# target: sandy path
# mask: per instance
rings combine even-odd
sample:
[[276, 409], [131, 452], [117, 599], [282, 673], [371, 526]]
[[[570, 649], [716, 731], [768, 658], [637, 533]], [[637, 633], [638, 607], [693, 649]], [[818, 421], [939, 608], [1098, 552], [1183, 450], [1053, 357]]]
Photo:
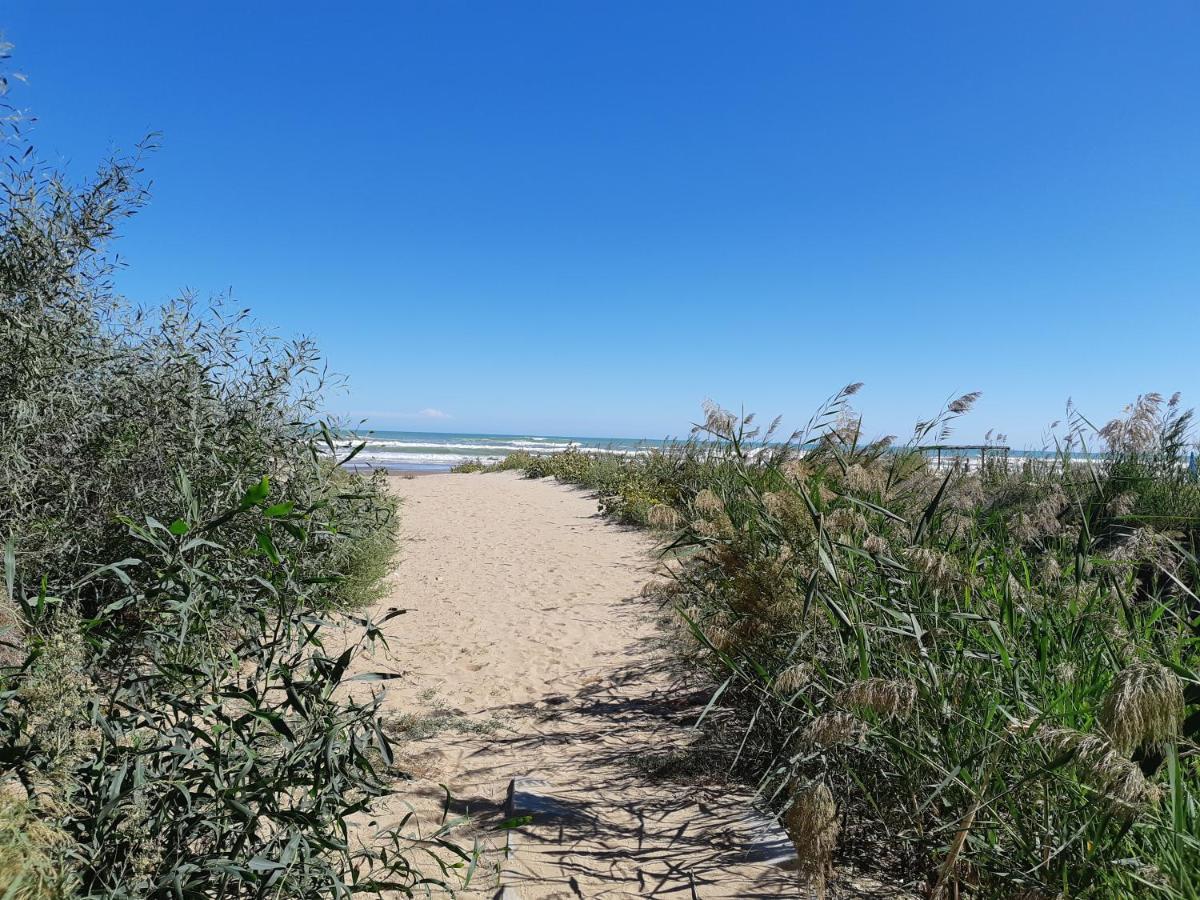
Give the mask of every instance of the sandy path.
[[[404, 606], [411, 611], [387, 624], [394, 653], [388, 664], [406, 677], [389, 683], [386, 716], [407, 725], [409, 736], [440, 728], [437, 735], [400, 742], [399, 759], [418, 779], [404, 792], [425, 818], [441, 808], [443, 783], [454, 793], [453, 812], [469, 813], [485, 851], [471, 889], [477, 895], [493, 896], [501, 886], [515, 887], [522, 898], [655, 896], [693, 898], [803, 896], [792, 874], [743, 860], [739, 849], [746, 839], [745, 800], [718, 789], [652, 781], [635, 766], [640, 756], [686, 743], [697, 702], [668, 678], [656, 649], [655, 610], [639, 597], [653, 565], [651, 539], [598, 518], [594, 499], [570, 487], [503, 474], [453, 475], [393, 480], [403, 499], [403, 550], [394, 593], [381, 606]], [[565, 823], [534, 825], [513, 834], [510, 848], [497, 833], [509, 780], [517, 775], [543, 777], [576, 818]]]

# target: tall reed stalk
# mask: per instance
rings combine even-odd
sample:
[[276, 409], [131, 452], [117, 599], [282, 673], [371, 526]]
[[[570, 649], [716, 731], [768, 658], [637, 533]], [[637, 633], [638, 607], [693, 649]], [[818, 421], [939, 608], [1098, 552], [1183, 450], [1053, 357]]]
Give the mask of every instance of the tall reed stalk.
[[1084, 460], [1086, 421], [1074, 414], [1056, 456], [1004, 465], [935, 467], [918, 448], [942, 438], [978, 395], [962, 396], [917, 428], [908, 444], [866, 440], [849, 404], [858, 384], [830, 398], [801, 432], [784, 439], [744, 418], [712, 406], [692, 439], [642, 456], [623, 459], [577, 452], [525, 462], [527, 475], [550, 475], [597, 490], [603, 511], [662, 530], [667, 555], [678, 561], [660, 595], [682, 622], [680, 654], [712, 675], [713, 697], [702, 723], [733, 774], [751, 783], [787, 826], [811, 875], [824, 879], [831, 862], [881, 865], [897, 879], [933, 896], [1196, 896], [1200, 889], [1198, 620], [1200, 484], [1186, 465], [1191, 413], [1150, 394], [1091, 440], [1108, 446], [1104, 461]]

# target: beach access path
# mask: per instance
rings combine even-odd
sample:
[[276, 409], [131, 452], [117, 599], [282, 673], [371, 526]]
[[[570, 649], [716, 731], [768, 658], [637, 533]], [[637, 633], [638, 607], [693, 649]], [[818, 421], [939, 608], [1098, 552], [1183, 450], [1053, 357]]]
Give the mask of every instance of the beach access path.
[[[655, 567], [653, 537], [600, 518], [595, 499], [579, 489], [507, 472], [390, 479], [401, 499], [402, 545], [392, 594], [378, 605], [409, 610], [384, 626], [391, 648], [358, 665], [403, 676], [387, 683], [384, 714], [397, 739], [397, 765], [415, 778], [399, 790], [425, 823], [436, 826], [450, 789], [449, 816], [469, 815], [472, 823], [456, 832], [460, 841], [479, 840], [483, 853], [466, 894], [531, 898], [602, 898], [640, 896], [694, 898], [808, 897], [793, 871], [745, 859], [745, 848], [762, 838], [747, 796], [720, 785], [665, 780], [646, 774], [645, 762], [697, 739], [691, 728], [707, 697], [673, 677], [662, 646], [661, 610], [640, 596]], [[499, 828], [511, 779], [540, 778], [531, 802], [544, 804], [531, 826], [505, 832]]]

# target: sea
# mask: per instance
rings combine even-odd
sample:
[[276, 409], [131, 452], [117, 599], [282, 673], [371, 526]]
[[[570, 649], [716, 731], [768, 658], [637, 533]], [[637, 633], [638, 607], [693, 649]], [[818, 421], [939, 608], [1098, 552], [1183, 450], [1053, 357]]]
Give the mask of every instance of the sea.
[[[633, 455], [666, 445], [667, 441], [639, 438], [453, 433], [374, 430], [342, 435], [337, 441], [339, 456], [349, 453], [360, 444], [364, 445], [348, 463], [353, 467], [381, 468], [399, 472], [447, 472], [455, 466], [468, 461], [492, 464], [517, 451], [548, 455], [575, 447], [589, 452]], [[963, 456], [950, 449], [936, 457], [940, 467], [960, 464], [968, 468], [977, 467], [979, 456], [976, 447]], [[1049, 450], [1010, 450], [1003, 456], [1011, 466], [1025, 458], [1054, 459], [1055, 453]], [[1075, 454], [1075, 462], [1095, 462], [1103, 457], [1092, 454]]]
[[348, 452], [365, 441], [365, 446], [351, 460], [350, 465], [409, 472], [446, 472], [456, 465], [470, 461], [492, 464], [517, 451], [545, 454], [576, 448], [594, 452], [630, 455], [663, 445], [664, 441], [624, 438], [452, 433], [375, 430], [343, 436], [338, 442], [340, 452]]

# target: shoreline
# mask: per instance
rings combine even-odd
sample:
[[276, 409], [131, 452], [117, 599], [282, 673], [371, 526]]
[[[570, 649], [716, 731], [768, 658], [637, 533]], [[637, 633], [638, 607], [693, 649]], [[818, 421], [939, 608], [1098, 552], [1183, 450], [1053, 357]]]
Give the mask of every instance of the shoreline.
[[[602, 458], [628, 459], [642, 457], [655, 451], [669, 451], [687, 442], [682, 439], [586, 439], [531, 436], [503, 437], [488, 434], [404, 432], [394, 431], [349, 439], [338, 438], [338, 455], [362, 443], [363, 447], [348, 464], [353, 469], [380, 469], [407, 475], [444, 474], [463, 466], [478, 466], [486, 470], [501, 466], [512, 456], [552, 457], [567, 452]], [[923, 455], [931, 469], [943, 471], [953, 468], [963, 471], [977, 471], [982, 467], [1012, 471], [1028, 465], [1037, 468], [1060, 466], [1065, 460], [1051, 449], [1017, 449], [1003, 444], [986, 442], [979, 444], [927, 444], [918, 448], [896, 447], [885, 452], [915, 451]], [[1068, 456], [1071, 467], [1095, 467], [1107, 462], [1104, 454], [1082, 453]], [[780, 442], [767, 445], [747, 447], [749, 454], [771, 453], [784, 447]], [[795, 447], [793, 451], [799, 459], [812, 449]]]

